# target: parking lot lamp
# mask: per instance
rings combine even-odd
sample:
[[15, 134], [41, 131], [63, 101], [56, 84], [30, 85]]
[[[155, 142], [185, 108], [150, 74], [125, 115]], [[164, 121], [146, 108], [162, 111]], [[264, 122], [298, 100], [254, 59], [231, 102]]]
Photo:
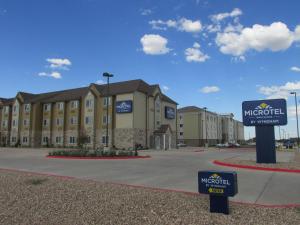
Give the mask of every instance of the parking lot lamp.
[[108, 121], [109, 111], [108, 113], [109, 109], [109, 93], [110, 95], [109, 90], [109, 78], [113, 77], [113, 74], [112, 74], [105, 72], [104, 74], [103, 72], [103, 77], [106, 77], [107, 79], [107, 85], [106, 100], [106, 141], [105, 139], [106, 143], [106, 147], [108, 148], [108, 123], [109, 119]]
[[206, 142], [208, 141], [207, 136], [207, 120], [206, 115], [207, 107], [202, 108], [204, 109], [205, 114], [204, 114], [205, 128], [205, 147], [206, 147], [208, 143]]
[[297, 128], [297, 147], [299, 147], [299, 131], [298, 118], [297, 103], [297, 93], [295, 92], [291, 92], [290, 94], [294, 95], [295, 101], [296, 110], [296, 114]]

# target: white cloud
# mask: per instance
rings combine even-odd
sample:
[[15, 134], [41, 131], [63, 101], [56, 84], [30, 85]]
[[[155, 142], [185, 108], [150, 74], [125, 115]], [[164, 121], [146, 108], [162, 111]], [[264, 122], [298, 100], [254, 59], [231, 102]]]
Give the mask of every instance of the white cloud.
[[206, 86], [200, 89], [201, 92], [206, 94], [211, 93], [219, 92], [220, 90], [220, 88], [216, 86]]
[[[289, 106], [287, 109], [287, 111], [288, 117], [293, 118], [297, 117], [296, 116], [296, 106]], [[298, 117], [300, 114], [300, 109], [298, 106]]]
[[216, 39], [216, 44], [220, 47], [220, 51], [225, 54], [231, 54], [229, 55], [239, 56], [243, 55], [247, 51], [253, 49], [257, 51], [271, 50], [272, 52], [285, 50], [291, 46], [295, 41], [300, 41], [300, 26], [297, 26], [294, 32], [289, 30], [285, 23], [279, 22], [275, 22], [268, 26], [256, 24], [251, 27], [246, 27], [239, 31], [238, 30], [227, 32], [218, 33]]
[[221, 30], [221, 25], [219, 24], [211, 24], [207, 26], [206, 25], [206, 30], [210, 33], [220, 32]]
[[51, 77], [57, 79], [61, 79], [62, 77], [60, 73], [55, 71], [50, 73], [42, 72], [38, 73], [38, 77], [39, 76]]
[[189, 62], [204, 62], [211, 57], [203, 53], [200, 49], [200, 44], [196, 42], [195, 41], [192, 48], [189, 48], [185, 49], [186, 61]]
[[170, 90], [170, 88], [169, 87], [164, 85], [165, 86], [162, 86], [163, 93], [164, 92], [166, 92]]
[[232, 17], [232, 18], [235, 17], [242, 15], [242, 11], [240, 9], [236, 8], [231, 11], [233, 12], [228, 13], [228, 12], [216, 14], [211, 16], [212, 21], [217, 22], [224, 20], [225, 18]]
[[143, 50], [145, 54], [154, 55], [159, 55], [168, 53], [171, 49], [170, 50], [167, 46], [168, 40], [165, 38], [159, 35], [153, 34], [145, 34], [140, 40], [141, 43], [143, 47]]
[[147, 16], [153, 13], [151, 9], [141, 9], [140, 12], [141, 10], [141, 15], [146, 16]]
[[291, 97], [290, 92], [293, 91], [300, 91], [300, 81], [295, 81], [297, 82], [288, 82], [285, 84], [281, 86], [274, 86], [276, 85], [270, 86], [259, 86], [258, 92], [268, 97], [266, 98], [269, 99], [283, 98], [287, 99], [290, 95]]
[[290, 70], [296, 72], [300, 72], [300, 68], [295, 66], [294, 66], [290, 68]]
[[71, 62], [69, 59], [52, 58], [51, 58], [46, 59], [46, 60], [49, 64], [50, 62], [50, 68], [55, 69], [63, 69], [68, 70], [69, 68], [67, 67], [71, 66], [72, 63]]
[[101, 85], [106, 83], [104, 82], [106, 81], [101, 80], [97, 80], [96, 83], [97, 84]]
[[165, 30], [167, 30], [167, 28], [175, 28], [180, 31], [188, 32], [193, 33], [197, 33], [201, 31], [202, 29], [202, 25], [200, 20], [196, 20], [194, 21], [184, 18], [182, 18], [178, 20], [165, 20], [167, 21], [159, 20], [153, 20], [148, 23], [152, 26], [152, 29]]

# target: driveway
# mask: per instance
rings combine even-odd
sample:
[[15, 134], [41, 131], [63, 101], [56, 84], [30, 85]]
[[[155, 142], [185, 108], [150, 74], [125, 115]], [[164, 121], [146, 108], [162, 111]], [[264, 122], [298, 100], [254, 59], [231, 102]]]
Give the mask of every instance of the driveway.
[[[200, 148], [186, 148], [178, 150], [162, 151], [147, 151], [141, 152], [141, 155], [151, 155], [150, 159], [110, 160], [51, 159], [46, 158], [47, 150], [41, 149], [28, 149], [0, 148], [0, 168], [11, 169], [24, 170], [32, 172], [47, 173], [101, 181], [143, 186], [192, 192], [197, 192], [197, 172], [200, 170], [207, 170], [211, 169], [229, 171], [237, 171], [238, 175], [238, 185], [239, 193], [232, 200], [234, 201], [270, 205], [295, 204], [300, 204], [300, 174], [292, 173], [273, 172], [239, 169], [217, 166], [211, 163], [215, 159], [220, 160], [233, 157], [241, 156], [246, 158], [255, 157], [255, 151], [250, 149], [234, 149], [220, 150], [212, 149], [208, 151], [200, 152], [194, 152]], [[293, 153], [283, 152], [278, 152], [277, 157], [278, 161], [288, 161], [293, 157]]]

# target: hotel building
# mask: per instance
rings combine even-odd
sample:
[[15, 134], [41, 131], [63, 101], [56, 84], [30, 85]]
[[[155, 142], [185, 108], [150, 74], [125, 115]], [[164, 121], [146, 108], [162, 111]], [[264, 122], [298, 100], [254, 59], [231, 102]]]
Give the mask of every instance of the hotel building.
[[[64, 147], [76, 147], [84, 137], [87, 146], [91, 148], [103, 147], [107, 142], [110, 147], [113, 146], [120, 149], [124, 149], [133, 148], [138, 145], [149, 148], [164, 149], [168, 149], [176, 146], [177, 130], [176, 122], [177, 108], [177, 103], [162, 93], [160, 89], [159, 85], [150, 85], [142, 80], [133, 80], [129, 81], [114, 83], [110, 84], [109, 93], [107, 97], [107, 85], [98, 85], [93, 83], [86, 87], [60, 91], [39, 94], [35, 94], [20, 92], [13, 98], [8, 99], [0, 98], [0, 146], [14, 146], [18, 145], [28, 147], [39, 147], [43, 146]], [[108, 125], [108, 136], [106, 138], [106, 129]]]
[[194, 106], [189, 106], [178, 109], [178, 119], [177, 123], [178, 135], [178, 142], [186, 144], [190, 146], [203, 146], [207, 143], [209, 145], [214, 145], [218, 143], [240, 143], [244, 141], [244, 127], [242, 123], [238, 121], [233, 119], [234, 115], [230, 113], [231, 114], [219, 114], [205, 110], [201, 108]]

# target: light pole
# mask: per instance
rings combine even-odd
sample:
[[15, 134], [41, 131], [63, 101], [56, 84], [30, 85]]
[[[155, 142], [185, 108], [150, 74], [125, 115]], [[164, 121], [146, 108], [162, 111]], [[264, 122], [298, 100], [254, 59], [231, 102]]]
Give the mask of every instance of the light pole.
[[103, 77], [106, 77], [107, 79], [107, 86], [106, 101], [106, 113], [107, 111], [106, 116], [106, 148], [108, 148], [108, 120], [109, 122], [108, 118], [109, 112], [108, 113], [109, 109], [109, 78], [113, 77], [113, 74], [112, 74], [105, 72], [104, 74], [103, 72]]
[[290, 92], [290, 94], [294, 95], [295, 101], [296, 110], [296, 114], [297, 128], [297, 145], [299, 148], [299, 131], [298, 118], [297, 103], [297, 93], [295, 92]]
[[205, 139], [206, 137], [205, 144], [205, 148], [207, 145], [207, 140], [208, 142], [207, 137], [207, 122], [206, 113], [207, 107], [202, 108], [204, 109], [205, 114], [204, 114], [205, 128]]

